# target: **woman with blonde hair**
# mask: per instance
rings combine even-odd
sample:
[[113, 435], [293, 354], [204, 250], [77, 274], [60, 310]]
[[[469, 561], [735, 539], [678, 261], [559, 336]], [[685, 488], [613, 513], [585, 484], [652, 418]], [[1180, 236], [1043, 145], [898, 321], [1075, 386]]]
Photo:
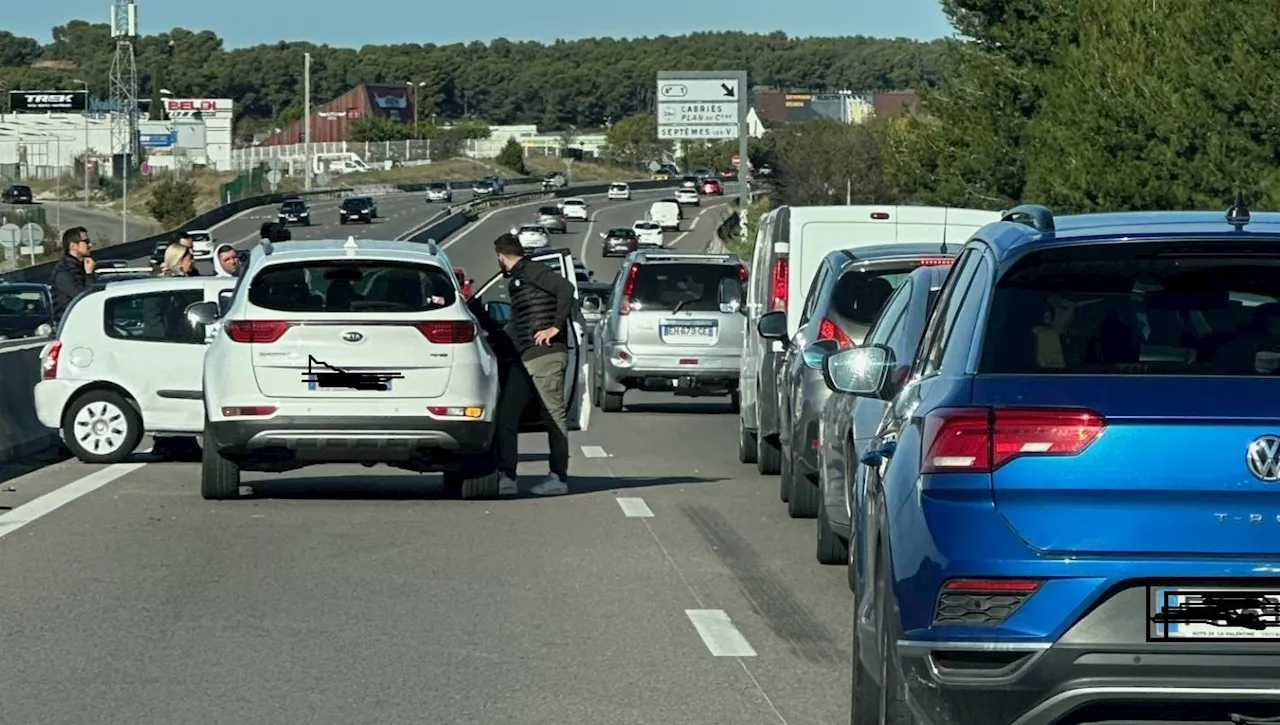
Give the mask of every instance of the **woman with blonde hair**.
[[173, 243], [166, 248], [162, 263], [156, 270], [155, 277], [187, 277], [195, 263], [190, 248], [178, 243]]

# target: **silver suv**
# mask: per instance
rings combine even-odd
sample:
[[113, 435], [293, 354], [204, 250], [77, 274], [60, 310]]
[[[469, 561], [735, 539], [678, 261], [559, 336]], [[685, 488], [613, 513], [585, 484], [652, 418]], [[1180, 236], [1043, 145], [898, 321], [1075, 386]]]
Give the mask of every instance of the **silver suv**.
[[738, 403], [739, 364], [746, 317], [740, 312], [746, 269], [736, 255], [639, 251], [629, 254], [612, 290], [609, 309], [597, 328], [591, 368], [594, 398], [605, 412], [621, 411], [627, 390], [670, 392], [684, 396], [730, 396], [736, 411]]

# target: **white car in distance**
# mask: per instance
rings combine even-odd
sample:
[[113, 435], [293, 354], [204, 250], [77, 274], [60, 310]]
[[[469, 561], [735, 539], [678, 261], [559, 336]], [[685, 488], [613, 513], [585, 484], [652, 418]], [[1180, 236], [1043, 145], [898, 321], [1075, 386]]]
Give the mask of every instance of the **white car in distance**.
[[589, 218], [586, 201], [580, 198], [569, 198], [562, 201], [561, 207], [566, 218], [570, 220], [587, 221]]
[[631, 191], [628, 184], [620, 182], [613, 182], [610, 186], [607, 192], [607, 199], [611, 201], [617, 200], [628, 201], [631, 199]]
[[675, 198], [678, 204], [683, 205], [700, 206], [700, 196], [697, 189], [682, 188], [675, 191]]
[[544, 227], [537, 225], [524, 225], [512, 229], [512, 233], [517, 237], [522, 247], [527, 250], [537, 250], [544, 249], [550, 246], [550, 239]]
[[645, 220], [639, 220], [634, 223], [633, 227], [638, 239], [638, 246], [643, 247], [656, 247], [660, 248], [664, 246], [663, 233], [661, 225], [657, 222]]
[[192, 249], [192, 254], [195, 259], [212, 259], [216, 241], [213, 236], [212, 232], [207, 230], [191, 230], [186, 233], [191, 237], [193, 242]]

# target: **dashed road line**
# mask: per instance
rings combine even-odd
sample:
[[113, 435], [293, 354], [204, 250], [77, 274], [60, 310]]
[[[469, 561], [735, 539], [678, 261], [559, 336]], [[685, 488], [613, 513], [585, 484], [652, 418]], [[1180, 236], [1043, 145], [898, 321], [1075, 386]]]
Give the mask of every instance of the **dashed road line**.
[[606, 450], [599, 446], [582, 446], [581, 449], [584, 457], [591, 458], [607, 458], [611, 457]]
[[12, 510], [0, 515], [0, 537], [4, 537], [33, 522], [51, 513], [59, 508], [143, 467], [145, 463], [113, 464], [41, 496]]
[[621, 497], [615, 499], [622, 510], [624, 515], [629, 518], [654, 518], [653, 512], [642, 498], [634, 497]]
[[740, 658], [758, 656], [756, 651], [737, 628], [724, 610], [714, 609], [690, 609], [685, 612], [712, 656]]

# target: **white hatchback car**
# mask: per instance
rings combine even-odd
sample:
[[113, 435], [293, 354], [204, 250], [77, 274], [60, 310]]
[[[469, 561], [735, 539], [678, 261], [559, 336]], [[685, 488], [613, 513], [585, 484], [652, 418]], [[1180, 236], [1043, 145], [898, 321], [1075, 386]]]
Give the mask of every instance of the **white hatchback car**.
[[547, 248], [550, 244], [550, 239], [545, 228], [540, 225], [523, 225], [512, 230], [512, 233], [516, 235], [522, 247], [526, 250], [538, 250]]
[[207, 230], [191, 230], [186, 232], [192, 239], [192, 254], [195, 259], [212, 259], [216, 244], [216, 241], [211, 231]]
[[607, 200], [618, 200], [627, 201], [631, 199], [631, 191], [628, 184], [620, 182], [613, 182], [610, 186], [607, 192]]
[[570, 220], [587, 221], [589, 217], [586, 200], [579, 198], [566, 198], [561, 203], [561, 207], [566, 218]]
[[633, 224], [633, 229], [637, 236], [639, 247], [664, 247], [663, 228], [658, 222], [645, 220], [638, 220]]
[[700, 206], [700, 196], [697, 189], [680, 188], [676, 190], [674, 197], [678, 204], [683, 205]]
[[204, 427], [201, 381], [207, 334], [203, 327], [191, 326], [184, 313], [189, 305], [200, 302], [218, 303], [219, 295], [232, 289], [237, 280], [229, 277], [203, 277], [136, 279], [105, 284], [74, 299], [64, 314], [56, 338], [41, 350], [41, 380], [33, 389], [37, 416], [44, 426], [60, 430], [65, 443], [78, 460], [96, 464], [118, 463], [132, 454], [145, 434], [194, 438]]
[[[467, 498], [493, 497], [499, 493], [492, 448], [499, 379], [497, 359], [464, 300], [447, 256], [434, 244], [349, 239], [344, 241], [324, 240], [265, 243], [255, 248], [236, 292], [223, 311], [216, 302], [191, 306], [186, 312], [190, 322], [207, 325], [220, 320], [221, 330], [209, 345], [204, 363], [203, 390], [205, 414], [201, 495], [212, 500], [237, 498], [243, 471], [283, 472], [321, 463], [385, 464], [416, 472], [443, 472], [447, 492]], [[584, 388], [585, 374], [565, 376], [575, 392]], [[491, 279], [476, 294], [477, 298], [498, 283]], [[491, 316], [503, 318], [502, 306], [494, 306]]]

